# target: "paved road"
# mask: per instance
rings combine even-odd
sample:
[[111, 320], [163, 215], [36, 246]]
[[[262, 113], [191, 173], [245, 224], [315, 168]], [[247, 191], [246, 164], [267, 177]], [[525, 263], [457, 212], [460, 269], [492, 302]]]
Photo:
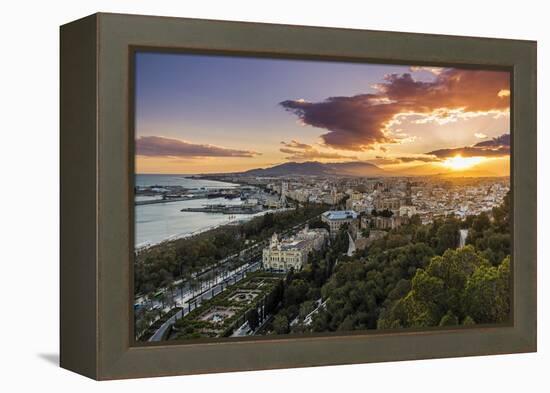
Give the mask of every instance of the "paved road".
[[[228, 277], [243, 270], [246, 270], [254, 260], [261, 256], [261, 251], [267, 243], [267, 241], [261, 241], [241, 251], [247, 254], [248, 262], [243, 263], [233, 270], [224, 270], [216, 275], [213, 279], [208, 280], [204, 278], [206, 274], [215, 269], [221, 269], [231, 261], [239, 258], [240, 253], [236, 253], [201, 271], [192, 274], [192, 278], [196, 278], [200, 283], [201, 287], [197, 291], [202, 291], [224, 280]], [[187, 283], [182, 289], [178, 286], [184, 281], [181, 279], [173, 281], [172, 285], [177, 288], [173, 289], [172, 302], [179, 303], [185, 298], [188, 293], [191, 293], [191, 289]], [[135, 299], [135, 305], [145, 305], [150, 309], [155, 306], [162, 306], [162, 302], [156, 299], [146, 300], [143, 296]], [[158, 289], [158, 293], [164, 294], [170, 291], [167, 287]]]
[[[253, 262], [248, 262], [229, 272], [224, 271], [219, 274], [213, 279], [207, 282], [205, 287], [201, 281], [200, 295], [196, 296], [196, 291], [191, 291], [189, 284], [185, 284], [184, 288], [174, 290], [171, 303], [175, 303], [178, 306], [183, 307], [183, 311], [179, 312], [166, 321], [148, 341], [160, 341], [165, 331], [178, 319], [184, 316], [200, 305], [203, 300], [206, 300], [218, 294], [229, 285], [232, 285], [245, 277], [244, 272], [251, 272], [261, 268], [261, 256]], [[306, 223], [320, 216], [315, 216], [282, 232], [283, 236], [301, 229]], [[254, 249], [262, 250], [267, 241], [265, 240], [243, 250], [249, 252]], [[234, 254], [219, 262], [215, 267], [221, 267], [232, 259], [237, 258], [240, 254]], [[148, 302], [148, 308], [164, 306], [159, 300], [155, 299]], [[171, 305], [165, 305], [162, 311], [167, 312], [171, 309]], [[197, 276], [203, 275], [213, 268], [200, 272]], [[143, 304], [146, 302], [140, 298], [135, 304]], [[181, 284], [182, 280], [174, 281], [175, 285]], [[165, 287], [164, 292], [169, 291]]]
[[[254, 258], [230, 271], [223, 271], [207, 283], [207, 280], [201, 281], [201, 288], [197, 289], [201, 292], [207, 288], [217, 284], [235, 273], [248, 269], [253, 260], [261, 259], [261, 252], [268, 242], [267, 240], [263, 240], [241, 251], [250, 255], [246, 256]], [[175, 287], [172, 297], [172, 302], [179, 305], [184, 302], [187, 297], [191, 294], [191, 289], [187, 283], [183, 288], [177, 288], [181, 284], [183, 280], [179, 279], [172, 283]], [[200, 272], [193, 274], [193, 278], [199, 278], [216, 268], [222, 268], [232, 260], [238, 259], [240, 253], [236, 253], [220, 261], [214, 265], [204, 269]], [[162, 304], [158, 299], [146, 300], [141, 296], [135, 300], [135, 305], [143, 305], [150, 309], [156, 306], [162, 308], [167, 311], [171, 308]], [[309, 219], [286, 230], [281, 233], [282, 236], [288, 235], [289, 233], [297, 231], [310, 221], [319, 217], [319, 215]], [[169, 288], [160, 288], [158, 292], [163, 293], [169, 292]]]
[[194, 297], [187, 298], [181, 305], [184, 308], [169, 319], [152, 335], [148, 341], [160, 341], [167, 329], [179, 319], [200, 306], [203, 301], [210, 299], [224, 291], [227, 287], [231, 286], [245, 278], [246, 274], [258, 270], [261, 266], [261, 261], [250, 264], [247, 270], [242, 270], [236, 273], [198, 295]]
[[328, 299], [323, 302], [322, 303], [322, 298], [319, 298], [316, 302], [317, 306], [315, 309], [304, 318], [304, 325], [309, 326], [312, 322], [313, 320], [313, 316], [326, 307], [326, 302], [327, 304]]
[[354, 241], [349, 232], [348, 231], [349, 242], [347, 254], [348, 257], [350, 257], [354, 254], [356, 250], [356, 246]]

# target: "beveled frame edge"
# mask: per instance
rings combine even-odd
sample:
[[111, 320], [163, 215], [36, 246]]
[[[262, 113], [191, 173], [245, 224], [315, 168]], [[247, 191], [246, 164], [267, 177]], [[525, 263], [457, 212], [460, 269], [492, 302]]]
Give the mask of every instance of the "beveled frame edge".
[[98, 378], [98, 313], [97, 292], [98, 288], [97, 247], [97, 95], [97, 15], [93, 15], [60, 27], [60, 249], [60, 366], [92, 378]]
[[[363, 64], [379, 64], [410, 65], [402, 61], [385, 61], [381, 62], [377, 59], [356, 58], [348, 57], [331, 57], [312, 55], [284, 55], [262, 52], [222, 51], [217, 50], [129, 45], [128, 50], [128, 104], [129, 108], [128, 115], [128, 137], [129, 141], [128, 150], [129, 169], [128, 196], [129, 205], [134, 204], [135, 168], [135, 67], [135, 55], [139, 53], [190, 54], [220, 56], [230, 56], [271, 59], [275, 58], [289, 60], [303, 60], [327, 62], [341, 62]], [[299, 334], [289, 334], [275, 337], [268, 336], [218, 338], [213, 339], [205, 338], [187, 340], [152, 342], [139, 342], [135, 340], [133, 320], [129, 320], [129, 326], [131, 339], [130, 347], [149, 346], [191, 345], [210, 343], [253, 341], [256, 342], [266, 340], [274, 341], [283, 339], [288, 340], [308, 338], [324, 338], [342, 336], [351, 336], [395, 333], [390, 330], [374, 330], [339, 332], [311, 333], [307, 335]], [[469, 69], [474, 70], [479, 69], [500, 71], [509, 73], [509, 82], [512, 89], [513, 86], [513, 66], [482, 66], [467, 64], [462, 64], [463, 69]], [[415, 333], [451, 330], [456, 330], [456, 327], [429, 327], [421, 329], [410, 328], [406, 329], [399, 329], [400, 332]], [[479, 325], [472, 327], [461, 327], [461, 329], [473, 329], [503, 327], [513, 327], [513, 305], [509, 321], [497, 324]], [[130, 291], [129, 306], [133, 313], [134, 276], [133, 261], [130, 261], [129, 281]], [[130, 239], [134, 237], [135, 225], [135, 211], [130, 209], [129, 223]], [[432, 62], [430, 66], [449, 65], [445, 63], [436, 64]], [[129, 250], [134, 250], [135, 243], [131, 242]], [[513, 292], [513, 279], [511, 278], [511, 287]], [[510, 119], [510, 127], [513, 120]]]
[[[97, 369], [94, 378], [107, 379], [328, 365], [526, 352], [536, 351], [536, 42], [508, 40], [262, 24], [111, 14], [97, 14], [97, 173], [97, 276], [86, 279], [97, 283], [96, 291], [97, 301]], [[129, 312], [128, 287], [128, 201], [125, 194], [128, 184], [128, 49], [130, 45], [270, 53], [282, 56], [307, 55], [385, 61], [397, 60], [414, 64], [455, 64], [497, 65], [513, 67], [513, 100], [512, 127], [513, 131], [512, 184], [514, 206], [521, 206], [521, 211], [514, 209], [513, 261], [514, 279], [514, 326], [418, 332], [395, 332], [370, 335], [336, 336], [219, 343], [132, 347], [128, 329]], [[62, 241], [62, 249], [68, 239], [83, 237], [76, 232]]]

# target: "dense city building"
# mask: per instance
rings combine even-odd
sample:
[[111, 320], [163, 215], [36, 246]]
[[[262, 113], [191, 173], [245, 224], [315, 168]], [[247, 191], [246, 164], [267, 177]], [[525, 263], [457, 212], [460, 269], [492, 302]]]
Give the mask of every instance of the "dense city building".
[[355, 223], [358, 218], [358, 214], [354, 211], [350, 210], [343, 210], [339, 211], [328, 211], [323, 213], [321, 218], [323, 222], [327, 223], [329, 225], [331, 237], [335, 237], [339, 230], [342, 225], [347, 224], [349, 225]]
[[263, 269], [286, 272], [292, 268], [297, 271], [300, 270], [307, 261], [308, 254], [314, 250], [320, 250], [324, 245], [328, 237], [328, 230], [320, 228], [310, 229], [306, 224], [305, 228], [294, 236], [287, 239], [280, 239], [276, 232], [272, 235], [269, 246], [263, 249], [262, 259]]

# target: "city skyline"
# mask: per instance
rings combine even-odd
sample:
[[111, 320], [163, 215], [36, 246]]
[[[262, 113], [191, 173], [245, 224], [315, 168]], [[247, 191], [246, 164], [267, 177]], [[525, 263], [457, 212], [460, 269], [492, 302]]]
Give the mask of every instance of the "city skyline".
[[509, 105], [510, 104], [509, 72], [465, 69], [355, 63], [139, 52], [136, 56], [136, 130], [136, 173], [190, 174], [236, 172], [294, 162], [318, 161], [323, 162], [367, 161], [384, 169], [388, 175], [453, 173], [469, 176], [509, 176], [510, 134]]

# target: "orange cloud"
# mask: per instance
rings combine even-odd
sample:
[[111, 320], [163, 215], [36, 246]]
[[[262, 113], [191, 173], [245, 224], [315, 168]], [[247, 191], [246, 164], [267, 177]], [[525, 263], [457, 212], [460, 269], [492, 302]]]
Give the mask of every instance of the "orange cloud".
[[167, 138], [158, 136], [146, 136], [140, 137], [136, 140], [136, 153], [138, 156], [159, 157], [184, 157], [188, 158], [207, 157], [253, 157], [262, 154], [252, 151], [232, 149], [217, 146], [202, 144], [195, 144], [176, 139]]
[[378, 91], [373, 94], [364, 94], [348, 97], [330, 97], [320, 102], [309, 102], [302, 100], [289, 100], [279, 103], [284, 108], [297, 116], [302, 123], [327, 130], [321, 137], [325, 144], [335, 148], [360, 151], [370, 149], [376, 144], [397, 142], [405, 136], [393, 135], [388, 127], [397, 121], [398, 115], [411, 114], [431, 116], [435, 119], [450, 119], [475, 116], [480, 113], [493, 112], [497, 113], [509, 111], [510, 97], [502, 92], [509, 91], [509, 72], [454, 69], [444, 69], [435, 75], [435, 80], [428, 82], [415, 80], [409, 73], [386, 75], [383, 83], [373, 86]]
[[290, 155], [284, 158], [289, 159], [287, 160], [303, 161], [319, 159], [344, 159], [355, 160], [358, 158], [355, 156], [350, 156], [344, 155], [334, 152], [326, 152], [320, 151], [310, 145], [296, 141], [295, 139], [290, 142], [286, 142], [282, 141], [281, 144], [286, 147], [278, 149], [282, 153]]
[[501, 136], [469, 146], [456, 148], [440, 149], [427, 153], [428, 155], [432, 155], [441, 159], [444, 158], [459, 156], [464, 157], [501, 157], [510, 155], [510, 134], [503, 134]]

